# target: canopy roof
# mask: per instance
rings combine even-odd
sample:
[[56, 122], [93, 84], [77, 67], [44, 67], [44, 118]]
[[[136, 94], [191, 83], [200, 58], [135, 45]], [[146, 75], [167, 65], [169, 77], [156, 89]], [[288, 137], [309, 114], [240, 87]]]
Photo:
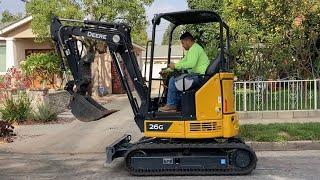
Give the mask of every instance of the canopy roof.
[[212, 11], [200, 10], [189, 10], [185, 11], [182, 11], [165, 13], [157, 14], [154, 19], [158, 25], [160, 23], [160, 19], [162, 18], [167, 20], [172, 23], [176, 25], [191, 24], [205, 23], [214, 22], [222, 22], [222, 21], [219, 15], [216, 13]]

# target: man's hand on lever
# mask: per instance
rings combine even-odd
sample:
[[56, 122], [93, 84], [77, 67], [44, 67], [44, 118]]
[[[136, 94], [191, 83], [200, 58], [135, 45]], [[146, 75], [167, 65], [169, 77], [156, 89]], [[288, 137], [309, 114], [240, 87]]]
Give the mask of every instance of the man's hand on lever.
[[160, 74], [162, 78], [165, 78], [169, 75], [167, 74], [171, 74], [169, 73], [173, 71], [173, 69], [169, 68], [164, 68], [158, 73]]
[[168, 73], [172, 72], [175, 68], [175, 63], [170, 63], [168, 66], [168, 68], [164, 68], [158, 73], [162, 76], [168, 75]]

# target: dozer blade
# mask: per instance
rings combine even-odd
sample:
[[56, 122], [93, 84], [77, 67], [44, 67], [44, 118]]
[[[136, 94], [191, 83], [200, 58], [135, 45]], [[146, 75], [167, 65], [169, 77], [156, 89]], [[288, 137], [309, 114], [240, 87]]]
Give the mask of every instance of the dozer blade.
[[118, 110], [109, 110], [105, 108], [99, 104], [93, 99], [89, 96], [85, 96], [77, 94], [73, 96], [70, 102], [70, 106], [72, 114], [79, 120], [84, 122], [88, 122], [98, 120], [111, 114], [117, 111]]

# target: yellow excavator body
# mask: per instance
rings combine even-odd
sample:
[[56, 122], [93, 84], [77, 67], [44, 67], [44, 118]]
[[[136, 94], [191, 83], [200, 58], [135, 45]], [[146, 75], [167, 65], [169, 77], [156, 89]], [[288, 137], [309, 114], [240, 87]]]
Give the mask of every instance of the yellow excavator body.
[[[234, 104], [233, 81], [234, 77], [233, 73], [218, 73], [209, 79], [195, 94], [196, 116], [196, 120], [185, 120], [183, 121], [179, 119], [167, 120], [163, 124], [164, 120], [146, 120], [144, 125], [145, 129], [144, 134], [147, 137], [172, 138], [190, 138], [194, 139], [211, 138], [220, 138], [218, 137], [228, 138], [237, 136], [239, 132], [239, 123], [237, 115], [234, 108]], [[170, 127], [165, 131], [155, 131], [158, 129], [163, 129], [166, 124], [170, 124]]]

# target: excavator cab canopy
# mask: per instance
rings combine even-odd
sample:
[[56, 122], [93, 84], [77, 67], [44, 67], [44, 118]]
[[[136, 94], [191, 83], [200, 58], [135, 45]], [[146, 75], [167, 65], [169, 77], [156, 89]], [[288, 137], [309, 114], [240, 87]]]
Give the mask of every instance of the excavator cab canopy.
[[169, 37], [168, 64], [170, 63], [171, 53], [172, 38], [173, 32], [177, 26], [183, 25], [194, 24], [215, 23], [219, 23], [219, 44], [220, 52], [221, 56], [227, 54], [227, 59], [222, 61], [222, 66], [226, 69], [225, 65], [229, 65], [231, 59], [229, 55], [230, 41], [229, 27], [221, 18], [218, 14], [213, 11], [201, 10], [187, 10], [185, 11], [172, 12], [166, 13], [162, 13], [155, 15], [152, 21], [153, 25], [152, 39], [151, 42], [153, 42], [151, 46], [151, 61], [153, 61], [154, 49], [156, 35], [156, 31], [157, 26], [161, 23], [161, 19], [167, 20], [174, 25], [170, 32]]
[[194, 10], [189, 10], [187, 11], [172, 12], [166, 13], [162, 13], [155, 16], [154, 21], [157, 25], [160, 24], [160, 19], [162, 18], [176, 25], [195, 24], [205, 23], [218, 22], [222, 22], [222, 21], [219, 15], [212, 11]]
[[[152, 80], [160, 80], [152, 77], [153, 73], [153, 66], [155, 46], [155, 41], [156, 37], [157, 27], [161, 23], [162, 19], [168, 21], [173, 24], [173, 25], [169, 32], [168, 51], [167, 64], [170, 64], [171, 58], [171, 49], [173, 37], [173, 33], [176, 28], [181, 25], [196, 24], [218, 24], [218, 30], [219, 34], [218, 39], [219, 42], [218, 47], [218, 53], [216, 58], [215, 56], [208, 67], [214, 66], [218, 66], [219, 71], [229, 71], [232, 58], [230, 51], [230, 40], [229, 27], [221, 18], [217, 13], [213, 11], [203, 10], [187, 10], [183, 11], [164, 13], [156, 14], [152, 20], [153, 26], [152, 34], [151, 47], [149, 73], [149, 78], [148, 87], [153, 87], [152, 86]], [[151, 95], [151, 88], [149, 90], [149, 98]], [[158, 99], [160, 99], [160, 92], [158, 95]], [[145, 63], [145, 68], [147, 65], [147, 60]], [[148, 58], [146, 52], [146, 61]], [[216, 37], [216, 34], [211, 35]], [[147, 46], [147, 53], [148, 51], [148, 44]], [[153, 100], [150, 99], [149, 102]], [[151, 103], [147, 104], [150, 105]]]

